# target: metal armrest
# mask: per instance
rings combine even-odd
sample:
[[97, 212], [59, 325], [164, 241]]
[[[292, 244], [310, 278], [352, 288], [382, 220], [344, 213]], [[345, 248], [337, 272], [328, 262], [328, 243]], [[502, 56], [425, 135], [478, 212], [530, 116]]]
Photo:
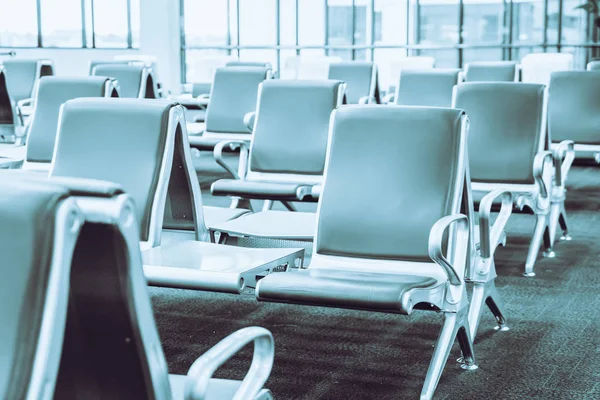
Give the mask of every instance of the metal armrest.
[[428, 247], [429, 255], [433, 261], [440, 265], [447, 275], [449, 283], [456, 286], [462, 285], [462, 278], [458, 273], [450, 261], [443, 255], [443, 243], [444, 235], [449, 226], [455, 222], [457, 223], [456, 241], [458, 245], [457, 248], [464, 246], [463, 254], [459, 254], [456, 250], [451, 252], [455, 257], [450, 257], [456, 260], [466, 259], [466, 250], [468, 245], [469, 227], [467, 217], [463, 214], [456, 214], [443, 217], [434, 224], [430, 231]]
[[382, 100], [382, 104], [387, 104], [394, 103], [395, 101], [395, 94], [393, 93], [391, 93], [384, 96], [383, 96]]
[[565, 140], [560, 142], [553, 152], [554, 161], [555, 169], [555, 181], [556, 185], [560, 187], [564, 185], [569, 171], [575, 157], [574, 141], [570, 140]]
[[254, 352], [251, 366], [232, 400], [241, 400], [254, 399], [263, 387], [271, 372], [274, 359], [274, 340], [272, 334], [266, 329], [259, 327], [249, 327], [237, 331], [224, 339], [201, 356], [193, 363], [188, 372], [185, 388], [185, 400], [205, 400], [210, 380], [217, 369], [250, 342], [254, 342]]
[[[483, 258], [489, 258], [493, 256], [495, 249], [502, 239], [502, 235], [506, 224], [512, 212], [513, 203], [511, 192], [503, 189], [496, 189], [485, 196], [481, 201], [479, 207], [480, 250], [480, 253]], [[502, 205], [498, 216], [493, 226], [490, 229], [490, 217], [492, 205], [498, 197], [502, 197]]]
[[[246, 142], [238, 140], [226, 140], [218, 143], [214, 148], [213, 153], [215, 161], [218, 164], [231, 174], [234, 179], [242, 180], [245, 176], [246, 172], [248, 156], [248, 152], [249, 150]], [[240, 155], [238, 167], [238, 171], [237, 172], [234, 170], [224, 161], [222, 152], [225, 146], [229, 146], [232, 150], [240, 146]]]
[[33, 103], [33, 98], [26, 98], [28, 99], [24, 99], [17, 102], [17, 107], [20, 108], [27, 107], [31, 107]]
[[161, 97], [167, 97], [171, 95], [172, 94], [171, 90], [164, 88], [157, 88], [156, 90], [157, 94]]
[[252, 132], [254, 128], [254, 127], [256, 112], [252, 111], [245, 114], [243, 120], [244, 125], [247, 127], [250, 132]]
[[374, 96], [372, 96], [368, 95], [370, 96], [364, 96], [359, 99], [358, 104], [362, 105], [369, 104], [376, 104], [376, 100]]
[[533, 175], [535, 180], [539, 187], [541, 196], [544, 198], [548, 197], [550, 189], [550, 182], [546, 182], [544, 179], [544, 171], [547, 160], [551, 162], [553, 161], [552, 153], [549, 151], [543, 151], [536, 154], [534, 159], [533, 168]]
[[198, 96], [197, 99], [202, 100], [206, 99], [206, 100], [210, 99], [210, 94], [202, 94]]

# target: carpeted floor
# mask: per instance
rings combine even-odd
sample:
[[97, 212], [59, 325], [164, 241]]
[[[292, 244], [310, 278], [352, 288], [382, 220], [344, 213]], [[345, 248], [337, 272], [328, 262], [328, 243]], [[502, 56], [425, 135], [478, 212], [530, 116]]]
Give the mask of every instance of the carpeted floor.
[[[498, 286], [511, 329], [507, 332], [494, 332], [494, 322], [489, 311], [484, 314], [475, 346], [479, 370], [464, 372], [454, 360], [460, 354], [456, 344], [436, 391], [435, 399], [600, 399], [600, 167], [574, 167], [569, 178], [568, 209], [573, 241], [556, 244], [556, 259], [538, 259], [535, 278], [522, 277], [522, 267], [534, 221], [530, 215], [513, 215], [508, 225], [508, 245], [497, 252]], [[234, 296], [182, 290], [150, 288], [157, 322], [171, 373], [185, 373], [195, 359], [222, 338], [240, 328], [248, 326], [262, 326], [272, 331], [276, 341], [275, 365], [267, 385], [278, 399], [409, 399], [418, 398], [441, 322], [441, 316], [430, 312], [419, 312], [406, 316], [302, 306], [259, 303], [250, 295]], [[252, 350], [248, 348], [218, 371], [218, 377], [242, 378], [249, 365]], [[216, 168], [200, 161], [201, 182], [205, 190], [216, 177], [225, 177]], [[227, 205], [226, 201], [205, 197], [205, 203]]]

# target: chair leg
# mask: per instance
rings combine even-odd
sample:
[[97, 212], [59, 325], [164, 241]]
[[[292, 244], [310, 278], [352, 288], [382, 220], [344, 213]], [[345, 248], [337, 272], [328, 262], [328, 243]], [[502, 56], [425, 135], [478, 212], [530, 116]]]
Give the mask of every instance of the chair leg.
[[466, 318], [466, 309], [457, 313], [445, 313], [443, 325], [435, 346], [434, 354], [431, 360], [420, 397], [421, 400], [428, 400], [432, 399], [434, 393], [446, 363], [455, 339], [458, 333], [462, 332], [459, 341], [465, 360], [466, 369], [475, 369], [473, 349], [469, 331], [468, 322]]
[[499, 300], [499, 296], [495, 286], [492, 281], [492, 286], [489, 294], [486, 300], [486, 304], [494, 316], [498, 325], [493, 329], [501, 331], [507, 331], [511, 328], [507, 325], [506, 319], [502, 310], [501, 304]]
[[273, 205], [273, 201], [271, 200], [264, 200], [263, 204], [262, 211], [267, 211], [272, 209]]
[[469, 316], [470, 334], [473, 341], [475, 339], [483, 309], [483, 304], [486, 304], [494, 316], [498, 324], [494, 329], [502, 331], [507, 331], [510, 329], [506, 324], [506, 320], [501, 310], [498, 293], [495, 286], [494, 279], [487, 282], [474, 282], [472, 297], [470, 303]]
[[560, 202], [552, 202], [551, 206], [548, 223], [548, 227], [550, 242], [550, 247], [553, 247], [556, 236], [557, 227], [560, 213]]
[[286, 207], [288, 211], [292, 211], [293, 212], [297, 211], [297, 209], [291, 202], [285, 201], [280, 202]]
[[535, 276], [535, 273], [533, 271], [535, 262], [537, 258], [541, 244], [543, 235], [546, 229], [547, 225], [547, 215], [542, 214], [538, 214], [535, 227], [533, 236], [530, 245], [526, 261], [525, 268], [524, 276], [531, 277]]
[[570, 241], [573, 239], [572, 238], [569, 233], [568, 226], [568, 222], [566, 210], [564, 204], [564, 202], [561, 202], [560, 207], [560, 212], [558, 220], [560, 226], [563, 232], [563, 234], [560, 238], [561, 241]]
[[545, 249], [543, 253], [543, 257], [548, 258], [553, 258], [557, 257], [553, 249], [553, 240], [550, 234], [550, 230], [548, 225], [544, 231], [544, 234], [543, 238]]
[[254, 212], [250, 199], [246, 199], [237, 197], [233, 197], [232, 196], [231, 201], [229, 208], [234, 208], [247, 209], [253, 212]]

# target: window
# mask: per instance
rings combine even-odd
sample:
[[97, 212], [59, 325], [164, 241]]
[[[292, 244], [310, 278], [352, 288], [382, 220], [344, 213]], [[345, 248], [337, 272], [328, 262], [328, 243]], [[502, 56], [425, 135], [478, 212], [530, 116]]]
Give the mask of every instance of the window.
[[139, 33], [140, 23], [139, 10], [139, 0], [0, 0], [0, 47], [48, 47], [77, 48], [86, 47], [135, 48], [139, 47]]
[[228, 5], [226, 1], [204, 0], [187, 0], [184, 5], [185, 44], [189, 47], [204, 46], [224, 46], [228, 44], [228, 31], [227, 27], [228, 21]]
[[0, 46], [7, 47], [34, 47], [38, 45], [38, 34], [37, 13], [36, 0], [20, 0], [17, 2], [14, 0], [0, 0], [0, 38]]
[[276, 45], [277, 39], [277, 17], [276, 13], [277, 5], [277, 0], [240, 0], [239, 5], [239, 17], [240, 45], [250, 45], [261, 46]]
[[82, 23], [81, 0], [40, 0], [41, 10], [41, 22], [42, 46], [47, 47], [82, 47], [83, 43], [82, 34]]

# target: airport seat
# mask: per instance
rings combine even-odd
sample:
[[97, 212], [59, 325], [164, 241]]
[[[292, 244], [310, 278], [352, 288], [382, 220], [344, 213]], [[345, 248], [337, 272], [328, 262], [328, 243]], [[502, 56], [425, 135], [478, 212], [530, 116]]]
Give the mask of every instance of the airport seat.
[[265, 68], [272, 69], [272, 65], [268, 62], [254, 61], [232, 60], [226, 62], [225, 66], [228, 67], [261, 67]]
[[16, 106], [16, 102], [10, 97], [7, 87], [7, 84], [3, 66], [0, 63], [0, 155], [3, 148], [13, 148], [21, 146], [23, 143], [24, 130], [23, 119], [19, 114]]
[[391, 85], [387, 89], [387, 94], [395, 93], [396, 89], [395, 85], [398, 81], [402, 71], [411, 70], [416, 70], [433, 69], [435, 65], [435, 58], [428, 56], [410, 56], [393, 59], [388, 66]]
[[[421, 399], [431, 399], [456, 337], [462, 349], [464, 368], [476, 369], [468, 318], [469, 305], [464, 277], [469, 249], [469, 220], [460, 211], [467, 170], [467, 121], [463, 111], [454, 109], [384, 106], [347, 106], [336, 109], [332, 117], [331, 140], [328, 150], [325, 184], [322, 191], [317, 219], [317, 230], [311, 265], [306, 269], [269, 275], [259, 281], [256, 290], [257, 300], [264, 301], [344, 308], [410, 315], [414, 309], [432, 310], [443, 313], [444, 320], [421, 394]], [[377, 171], [379, 181], [387, 184], [373, 184], [372, 171]], [[376, 121], [380, 129], [371, 129]]]
[[94, 67], [92, 71], [92, 76], [103, 76], [112, 78], [117, 81], [118, 87], [119, 97], [124, 98], [140, 98], [153, 99], [158, 98], [156, 85], [151, 70], [142, 65], [136, 64], [121, 65], [117, 64], [99, 64]]
[[550, 151], [545, 151], [547, 95], [544, 85], [534, 84], [495, 82], [476, 82], [457, 85], [455, 91], [454, 107], [465, 110], [469, 116], [470, 124], [469, 153], [471, 178], [474, 201], [478, 203], [483, 196], [493, 190], [501, 188], [511, 192], [516, 210], [536, 214], [536, 224], [525, 264], [525, 276], [535, 276], [534, 267], [543, 237], [546, 257], [553, 257], [552, 240], [549, 234], [549, 220], [552, 185], [553, 159]]
[[[222, 179], [212, 183], [211, 190], [214, 196], [232, 196], [232, 207], [237, 207], [240, 199], [259, 199], [266, 200], [264, 209], [269, 209], [274, 201], [281, 201], [289, 209], [294, 210], [289, 201], [316, 201], [311, 194], [311, 188], [322, 182], [328, 138], [330, 114], [342, 102], [345, 86], [344, 82], [331, 80], [269, 80], [260, 84], [258, 105], [251, 143], [248, 147], [244, 141], [222, 141], [215, 149], [215, 160], [228, 171], [236, 179]], [[237, 172], [227, 165], [222, 156], [222, 149], [233, 144], [243, 148]]]
[[[2, 354], [1, 362], [0, 391], [4, 398], [142, 398], [168, 399], [273, 399], [269, 390], [263, 388], [272, 368], [274, 353], [274, 342], [270, 331], [257, 327], [244, 328], [227, 337], [196, 360], [186, 375], [169, 375], [153, 315], [146, 284], [143, 276], [133, 200], [116, 185], [106, 182], [63, 179], [43, 180], [5, 172], [0, 180], [3, 196], [21, 204], [19, 209], [0, 209], [1, 220], [11, 222], [0, 226], [0, 234], [3, 257], [8, 257], [10, 268], [4, 271], [1, 286], [3, 324], [0, 329]], [[255, 344], [251, 367], [243, 381], [212, 379], [215, 370], [251, 341]]]
[[251, 132], [244, 120], [245, 115], [256, 110], [258, 88], [260, 83], [271, 77], [272, 70], [262, 67], [245, 67], [227, 68], [217, 68], [211, 88], [210, 99], [206, 112], [205, 123], [199, 126], [188, 124], [188, 131], [191, 135], [189, 141], [191, 146], [200, 150], [213, 150], [217, 143], [223, 140], [240, 140], [250, 142]]
[[51, 398], [58, 372], [67, 308], [70, 265], [67, 261], [71, 258], [77, 235], [72, 231], [81, 225], [82, 218], [74, 200], [67, 197], [67, 193], [44, 183], [23, 182], [21, 178], [10, 171], [0, 171], [0, 191], [2, 198], [0, 206], [0, 250], [2, 257], [0, 264], [0, 314], [2, 321], [0, 330], [0, 399], [36, 399]]
[[329, 64], [329, 72], [328, 79], [341, 81], [346, 83], [346, 104], [378, 104], [381, 102], [380, 97], [378, 80], [377, 67], [375, 63], [368, 61], [350, 61], [348, 62], [338, 62]]
[[[21, 147], [21, 151], [18, 155], [13, 152], [6, 155], [14, 157], [19, 156], [24, 162], [21, 168], [34, 171], [48, 172], [52, 161], [61, 107], [67, 100], [83, 97], [116, 97], [116, 82], [110, 78], [99, 77], [66, 78], [54, 76], [48, 76], [40, 79], [35, 102], [35, 108], [28, 131], [27, 145]], [[86, 126], [84, 121], [82, 126]]]
[[464, 82], [518, 82], [520, 77], [518, 63], [513, 61], [483, 61], [479, 62], [473, 62], [465, 64], [464, 73]]
[[190, 85], [183, 85], [185, 91], [185, 86], [189, 87], [187, 92], [177, 95], [173, 95], [169, 97], [170, 100], [178, 102], [191, 112], [186, 115], [189, 128], [197, 128], [195, 133], [201, 133], [204, 129], [204, 124], [206, 111], [210, 98], [210, 94], [212, 83], [210, 82], [198, 82]]
[[100, 65], [129, 65], [130, 63], [129, 61], [125, 60], [91, 60], [89, 66], [89, 75], [92, 76], [94, 75], [94, 68]]
[[600, 60], [593, 60], [587, 63], [586, 69], [589, 71], [593, 71], [600, 70]]
[[[67, 102], [63, 107], [54, 158], [50, 175], [103, 180], [118, 183], [130, 194], [136, 205], [136, 218], [139, 223], [140, 243], [143, 253], [146, 276], [150, 284], [155, 285], [234, 293], [241, 293], [246, 286], [253, 288], [257, 279], [274, 269], [302, 265], [303, 251], [295, 249], [246, 249], [209, 243], [209, 233], [205, 224], [204, 213], [210, 213], [212, 207], [203, 207], [200, 189], [192, 163], [185, 127], [184, 108], [178, 104], [165, 100], [117, 99], [78, 99]], [[234, 218], [248, 211], [239, 209], [219, 209], [223, 218]]]
[[558, 71], [565, 71], [573, 69], [573, 55], [568, 53], [532, 53], [523, 57], [520, 64], [521, 76], [521, 81], [527, 83], [538, 83], [548, 86], [550, 82], [551, 73]]
[[391, 102], [396, 105], [417, 106], [448, 107], [452, 107], [452, 97], [454, 86], [460, 83], [462, 74], [460, 69], [430, 69], [428, 70], [405, 70], [401, 71], [395, 94], [391, 96], [386, 96], [385, 102]]
[[53, 65], [51, 61], [40, 59], [9, 59], [2, 61], [5, 71], [7, 82], [7, 86], [10, 97], [16, 102], [19, 112], [23, 117], [27, 117], [32, 114], [33, 100], [35, 98], [39, 79], [44, 76], [49, 76], [54, 75]]

